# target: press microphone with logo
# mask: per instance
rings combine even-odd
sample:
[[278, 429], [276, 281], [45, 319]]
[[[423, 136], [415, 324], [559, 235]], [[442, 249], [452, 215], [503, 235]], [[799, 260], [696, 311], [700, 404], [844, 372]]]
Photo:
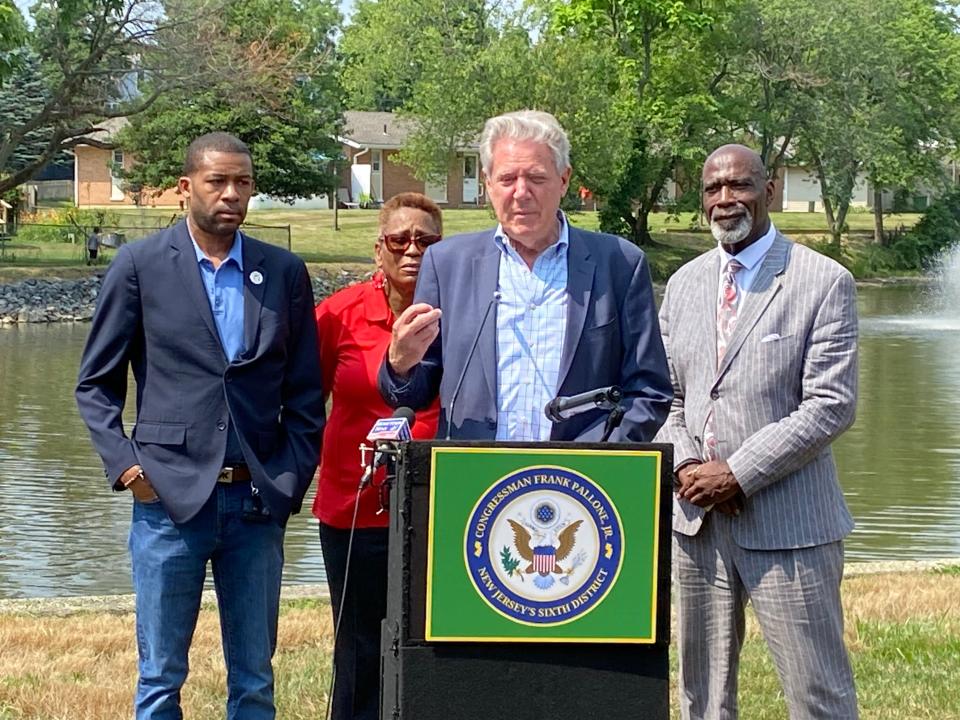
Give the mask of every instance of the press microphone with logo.
[[609, 386], [603, 388], [599, 388], [570, 396], [559, 396], [550, 401], [544, 408], [545, 416], [553, 422], [561, 422], [583, 412], [596, 409], [611, 410], [618, 406], [624, 396], [619, 386]]
[[473, 340], [464, 365], [452, 394], [450, 403], [448, 407], [446, 440], [450, 440], [455, 404], [463, 384], [468, 367], [474, 355], [484, 328], [493, 307], [500, 302], [503, 294], [499, 291], [495, 291], [486, 308], [482, 318], [481, 323]]
[[392, 456], [398, 442], [411, 440], [411, 428], [415, 421], [415, 414], [413, 410], [407, 407], [398, 407], [391, 417], [378, 419], [366, 436], [366, 441], [372, 443], [375, 451], [360, 480], [361, 489], [371, 481], [376, 470], [387, 462]]

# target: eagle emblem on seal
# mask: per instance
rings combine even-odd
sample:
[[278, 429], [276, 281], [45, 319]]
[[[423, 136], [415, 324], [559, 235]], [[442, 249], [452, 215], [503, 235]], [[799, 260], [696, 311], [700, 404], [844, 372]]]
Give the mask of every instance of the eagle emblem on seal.
[[529, 530], [517, 521], [510, 519], [508, 521], [513, 532], [514, 544], [521, 558], [529, 563], [524, 571], [525, 575], [535, 574], [534, 584], [542, 589], [546, 589], [553, 585], [552, 574], [563, 575], [568, 572], [559, 563], [568, 557], [576, 545], [576, 534], [583, 521], [576, 520], [560, 531], [557, 537], [558, 544], [547, 543], [534, 545], [532, 536]]

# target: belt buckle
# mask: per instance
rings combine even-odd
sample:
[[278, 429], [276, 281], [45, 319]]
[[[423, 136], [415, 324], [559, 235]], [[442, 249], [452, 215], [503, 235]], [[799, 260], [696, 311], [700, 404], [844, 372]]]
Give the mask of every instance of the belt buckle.
[[222, 467], [219, 472], [217, 478], [217, 483], [226, 483], [228, 484], [234, 481], [234, 467]]

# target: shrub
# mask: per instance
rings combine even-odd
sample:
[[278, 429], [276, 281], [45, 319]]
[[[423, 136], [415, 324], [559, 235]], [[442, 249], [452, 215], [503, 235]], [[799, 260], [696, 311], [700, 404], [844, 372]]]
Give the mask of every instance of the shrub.
[[925, 212], [923, 218], [900, 240], [894, 243], [891, 248], [900, 263], [909, 268], [920, 270], [925, 269], [949, 246], [960, 241], [960, 188], [934, 201]]

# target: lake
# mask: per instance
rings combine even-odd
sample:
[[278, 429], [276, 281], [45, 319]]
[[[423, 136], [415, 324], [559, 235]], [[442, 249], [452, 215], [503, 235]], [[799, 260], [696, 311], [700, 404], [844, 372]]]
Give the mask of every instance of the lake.
[[[957, 281], [943, 285], [902, 285], [864, 288], [860, 290], [861, 334], [860, 398], [857, 423], [835, 446], [846, 498], [858, 525], [845, 544], [848, 561], [928, 559], [960, 555], [960, 302]], [[0, 328], [0, 598], [109, 594], [131, 592], [126, 542], [131, 499], [110, 492], [72, 398], [76, 369], [89, 326], [84, 324], [12, 326]], [[291, 584], [325, 581], [315, 520], [306, 512], [290, 519], [287, 536], [284, 583]], [[951, 268], [954, 277], [960, 274], [960, 261]]]

